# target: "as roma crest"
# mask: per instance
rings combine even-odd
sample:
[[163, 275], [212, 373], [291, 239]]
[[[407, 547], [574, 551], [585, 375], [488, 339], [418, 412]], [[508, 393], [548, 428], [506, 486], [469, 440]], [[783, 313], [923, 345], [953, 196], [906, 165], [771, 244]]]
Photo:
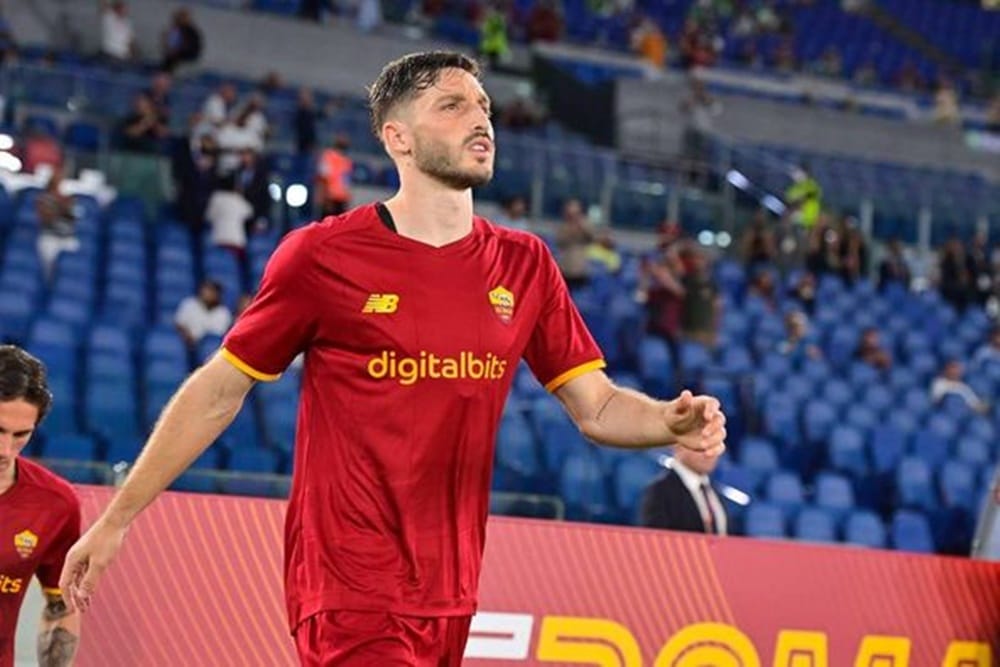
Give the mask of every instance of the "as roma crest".
[[29, 558], [33, 553], [38, 544], [39, 537], [29, 530], [24, 530], [14, 536], [14, 545], [17, 552], [23, 559]]
[[513, 293], [502, 286], [498, 286], [488, 293], [489, 300], [491, 305], [498, 316], [503, 323], [509, 324], [514, 314], [515, 299]]

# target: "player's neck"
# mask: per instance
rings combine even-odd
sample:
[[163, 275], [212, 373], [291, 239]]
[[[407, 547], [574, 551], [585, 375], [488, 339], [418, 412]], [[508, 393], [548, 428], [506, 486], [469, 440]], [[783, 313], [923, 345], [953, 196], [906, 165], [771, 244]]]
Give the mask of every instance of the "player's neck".
[[12, 489], [16, 481], [17, 467], [16, 459], [8, 468], [0, 473], [0, 496]]
[[473, 207], [471, 190], [458, 191], [433, 183], [417, 181], [401, 188], [393, 197], [384, 202], [393, 217], [397, 232], [401, 235], [435, 247], [440, 247], [461, 239], [472, 231]]

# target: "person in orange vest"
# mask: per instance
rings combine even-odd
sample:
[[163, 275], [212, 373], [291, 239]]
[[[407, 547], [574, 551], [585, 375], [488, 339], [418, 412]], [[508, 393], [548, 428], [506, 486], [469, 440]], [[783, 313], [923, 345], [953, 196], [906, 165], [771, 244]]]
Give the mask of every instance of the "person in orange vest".
[[321, 216], [337, 215], [347, 211], [351, 201], [350, 178], [354, 162], [345, 154], [349, 148], [349, 141], [345, 136], [339, 135], [334, 139], [332, 148], [324, 149], [319, 157], [317, 169], [316, 184], [316, 200], [319, 204]]

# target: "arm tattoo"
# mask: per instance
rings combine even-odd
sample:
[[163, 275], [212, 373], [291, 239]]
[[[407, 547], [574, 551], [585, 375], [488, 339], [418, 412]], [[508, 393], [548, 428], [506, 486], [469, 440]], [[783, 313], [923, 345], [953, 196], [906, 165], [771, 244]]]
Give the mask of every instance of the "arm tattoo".
[[55, 622], [70, 614], [65, 602], [61, 596], [54, 596], [49, 599], [43, 613], [43, 620], [51, 622]]
[[66, 667], [70, 665], [80, 639], [61, 626], [41, 632], [38, 637], [37, 648], [39, 667]]

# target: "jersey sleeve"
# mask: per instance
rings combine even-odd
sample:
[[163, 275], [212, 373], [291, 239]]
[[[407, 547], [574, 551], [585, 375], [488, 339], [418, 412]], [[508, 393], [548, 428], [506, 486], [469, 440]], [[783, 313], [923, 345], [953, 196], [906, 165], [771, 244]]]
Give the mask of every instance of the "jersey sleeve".
[[59, 580], [68, 551], [79, 538], [81, 534], [81, 507], [79, 501], [74, 494], [72, 503], [67, 506], [65, 519], [57, 536], [45, 552], [36, 573], [44, 592], [48, 594], [60, 594]]
[[313, 258], [315, 239], [309, 236], [310, 227], [291, 232], [278, 247], [267, 264], [258, 293], [250, 305], [237, 320], [224, 339], [221, 353], [229, 362], [254, 379], [265, 381], [276, 380], [296, 356], [307, 347], [316, 330], [317, 316], [315, 305], [315, 266]]
[[540, 243], [540, 287], [546, 297], [525, 351], [524, 356], [533, 373], [549, 392], [553, 392], [567, 382], [585, 373], [606, 367], [601, 351], [591, 335], [570, 295], [556, 263], [548, 249]]

